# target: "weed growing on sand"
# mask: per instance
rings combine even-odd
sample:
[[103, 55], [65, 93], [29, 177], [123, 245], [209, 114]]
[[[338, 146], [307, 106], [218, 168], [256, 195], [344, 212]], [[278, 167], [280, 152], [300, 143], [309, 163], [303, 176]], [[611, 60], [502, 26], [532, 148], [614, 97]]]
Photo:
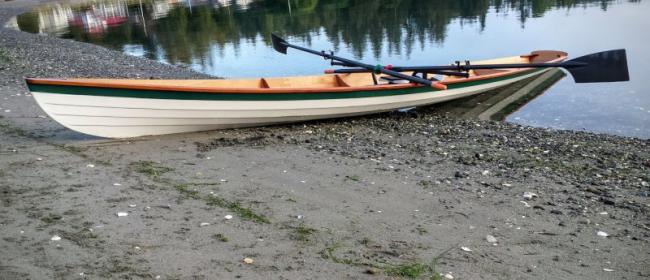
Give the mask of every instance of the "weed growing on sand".
[[318, 230], [306, 226], [303, 222], [296, 227], [294, 229], [293, 237], [297, 240], [301, 242], [306, 242], [310, 241], [310, 237]]
[[156, 179], [163, 174], [174, 170], [168, 167], [162, 166], [152, 161], [136, 161], [138, 162], [133, 162], [129, 164], [130, 168], [139, 173], [145, 174], [149, 176], [153, 179]]
[[208, 205], [212, 206], [216, 206], [228, 209], [236, 214], [241, 218], [245, 220], [248, 220], [259, 223], [264, 223], [268, 224], [271, 222], [265, 216], [256, 213], [252, 210], [248, 208], [243, 207], [240, 202], [234, 202], [212, 195], [201, 196], [199, 192], [196, 190], [189, 189], [192, 186], [196, 184], [178, 184], [173, 187], [187, 197], [194, 199], [201, 200], [205, 201]]
[[228, 242], [229, 240], [225, 235], [221, 233], [216, 233], [218, 234], [214, 234], [212, 237], [216, 240], [223, 242]]
[[429, 279], [434, 279], [436, 280], [441, 279], [440, 275], [435, 269], [435, 262], [430, 263], [432, 264], [412, 263], [402, 264], [394, 266], [389, 266], [384, 268], [384, 271], [387, 275], [395, 277], [411, 278], [412, 279], [420, 278], [424, 276], [430, 276]]
[[423, 235], [429, 232], [421, 225], [418, 225], [415, 230], [419, 233], [417, 234]]
[[[422, 278], [433, 279], [437, 280], [441, 279], [440, 274], [436, 271], [435, 266], [437, 258], [434, 258], [429, 264], [417, 262], [400, 264], [396, 265], [390, 264], [380, 264], [347, 258], [339, 257], [335, 255], [335, 251], [342, 247], [340, 243], [334, 243], [327, 247], [320, 253], [323, 258], [328, 259], [336, 263], [354, 266], [361, 266], [368, 267], [374, 270], [381, 270], [385, 274], [392, 277], [416, 279]], [[362, 242], [366, 244], [370, 242]]]
[[184, 195], [190, 198], [197, 199], [201, 199], [199, 192], [196, 190], [190, 190], [190, 185], [188, 184], [178, 184], [180, 185], [175, 185], [174, 188]]
[[0, 121], [0, 131], [8, 135], [13, 135], [25, 137], [29, 138], [33, 137], [26, 131], [20, 128], [14, 126], [6, 122], [2, 121], [1, 123]]
[[249, 220], [254, 222], [261, 223], [270, 224], [270, 221], [265, 216], [256, 213], [252, 210], [250, 208], [246, 208], [241, 205], [240, 202], [234, 201], [236, 202], [229, 201], [219, 197], [213, 196], [208, 196], [203, 198], [209, 206], [217, 206], [228, 209], [235, 213], [241, 218], [245, 220]]
[[63, 217], [59, 215], [55, 214], [49, 214], [49, 215], [42, 217], [41, 216], [41, 221], [48, 225], [54, 224], [60, 221]]
[[59, 234], [63, 238], [68, 240], [83, 248], [94, 247], [99, 243], [97, 235], [87, 229], [82, 229], [75, 232], [64, 231], [60, 231]]
[[358, 182], [361, 180], [360, 176], [356, 175], [353, 175], [349, 176], [345, 176], [345, 179], [348, 180]]
[[231, 201], [212, 195], [207, 195], [203, 196], [196, 190], [189, 189], [191, 186], [204, 185], [214, 185], [212, 184], [174, 184], [168, 180], [161, 180], [159, 177], [163, 174], [174, 170], [174, 169], [160, 165], [151, 161], [137, 161], [129, 164], [129, 167], [135, 171], [146, 175], [156, 182], [171, 185], [182, 194], [190, 198], [204, 201], [209, 205], [228, 209], [236, 214], [242, 219], [260, 223], [270, 224], [270, 221], [265, 216], [256, 213], [252, 210], [241, 205], [241, 203], [237, 201]]
[[5, 64], [10, 64], [14, 62], [14, 60], [9, 56], [7, 51], [3, 48], [0, 48], [0, 63]]

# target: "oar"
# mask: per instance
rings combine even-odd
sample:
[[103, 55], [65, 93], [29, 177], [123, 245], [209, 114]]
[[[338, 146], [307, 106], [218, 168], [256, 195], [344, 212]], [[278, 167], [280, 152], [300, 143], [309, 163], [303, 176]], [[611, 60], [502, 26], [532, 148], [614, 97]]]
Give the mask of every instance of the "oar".
[[[368, 73], [373, 71], [361, 68], [348, 68], [346, 69], [331, 69], [325, 70], [325, 74], [339, 74], [360, 73]], [[468, 72], [459, 72], [451, 71], [443, 70], [445, 71], [439, 70], [433, 70], [429, 71], [425, 71], [421, 72], [421, 73], [434, 74], [438, 74], [450, 76], [455, 76], [467, 78], [470, 76]], [[416, 71], [410, 70], [413, 67], [395, 67], [388, 65], [384, 68], [391, 70], [399, 72], [410, 72], [412, 71], [416, 73], [420, 73]]]
[[[395, 66], [389, 69], [400, 72], [411, 71], [425, 73], [435, 73], [446, 74], [441, 71], [459, 71], [447, 73], [458, 77], [459, 72], [482, 69], [501, 69], [524, 68], [564, 68], [572, 75], [576, 83], [587, 83], [610, 82], [629, 81], [629, 75], [625, 49], [615, 50], [605, 51], [587, 55], [563, 62], [555, 63], [501, 64], [470, 65], [466, 64], [447, 65], [441, 66], [426, 66], [404, 67]], [[356, 73], [369, 72], [365, 69], [352, 68], [354, 69], [345, 69], [327, 70], [324, 72], [330, 74], [337, 73]]]
[[321, 52], [288, 43], [284, 40], [276, 35], [272, 34], [272, 43], [275, 50], [286, 55], [287, 51], [287, 48], [292, 48], [333, 60], [339, 61], [344, 64], [365, 69], [369, 71], [381, 73], [409, 81], [415, 83], [421, 84], [442, 90], [446, 89], [446, 86], [442, 84], [418, 77], [404, 74], [391, 70], [379, 65], [375, 66], [337, 56], [321, 51]]

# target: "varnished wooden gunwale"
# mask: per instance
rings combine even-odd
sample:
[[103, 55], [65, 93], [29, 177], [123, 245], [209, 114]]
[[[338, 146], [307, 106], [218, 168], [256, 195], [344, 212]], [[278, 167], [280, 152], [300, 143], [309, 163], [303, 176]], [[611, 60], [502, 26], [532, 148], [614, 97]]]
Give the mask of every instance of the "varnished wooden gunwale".
[[[217, 94], [221, 93], [228, 94], [288, 94], [325, 93], [336, 93], [367, 92], [391, 90], [400, 90], [425, 87], [418, 84], [409, 83], [401, 84], [388, 84], [357, 86], [350, 86], [340, 75], [323, 75], [320, 76], [277, 78], [265, 78], [245, 80], [235, 80], [234, 83], [257, 83], [260, 87], [229, 87], [174, 85], [163, 85], [143, 84], [144, 81], [161, 81], [159, 80], [112, 79], [60, 79], [26, 78], [27, 85], [70, 86], [97, 88], [109, 88], [133, 90], [210, 93]], [[517, 75], [530, 70], [530, 68], [518, 68], [485, 75], [474, 75], [467, 78], [447, 77], [440, 83], [446, 86], [451, 84], [455, 87], [465, 83], [471, 84], [477, 82], [490, 79], [495, 79]], [[315, 79], [319, 77], [327, 77], [333, 81], [332, 86], [316, 87], [274, 87], [270, 85], [283, 79], [287, 82], [292, 80], [297, 81], [303, 78]], [[546, 62], [550, 63], [562, 61], [567, 57], [567, 53], [556, 51], [537, 51], [527, 55], [520, 56], [523, 63], [530, 62]], [[500, 61], [496, 59], [488, 62]], [[198, 80], [186, 80], [189, 81], [200, 81]], [[440, 90], [434, 88], [430, 90]]]

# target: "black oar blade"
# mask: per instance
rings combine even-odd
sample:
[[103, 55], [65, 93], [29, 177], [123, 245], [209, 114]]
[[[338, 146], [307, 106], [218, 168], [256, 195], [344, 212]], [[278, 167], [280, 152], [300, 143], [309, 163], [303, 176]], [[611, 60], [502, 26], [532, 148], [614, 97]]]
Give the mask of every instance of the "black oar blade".
[[287, 54], [287, 42], [278, 36], [274, 35], [276, 34], [271, 34], [273, 47], [276, 51], [285, 54]]
[[621, 49], [617, 50], [613, 50], [596, 53], [584, 56], [568, 61], [571, 62], [583, 63], [587, 65], [576, 67], [568, 67], [566, 68], [572, 75], [576, 83], [588, 83], [611, 82], [629, 81], [629, 76], [625, 49]]

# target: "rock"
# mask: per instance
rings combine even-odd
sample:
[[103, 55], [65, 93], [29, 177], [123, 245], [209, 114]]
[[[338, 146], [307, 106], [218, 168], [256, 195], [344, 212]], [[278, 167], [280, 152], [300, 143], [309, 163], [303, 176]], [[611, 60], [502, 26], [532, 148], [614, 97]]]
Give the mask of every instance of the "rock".
[[463, 246], [462, 248], [461, 246], [461, 250], [465, 251], [466, 252], [472, 252], [472, 250], [468, 247]]
[[129, 213], [127, 212], [118, 212], [115, 214], [119, 217], [125, 217], [129, 215]]
[[603, 271], [608, 272], [612, 272], [615, 270], [608, 268], [603, 268]]
[[612, 205], [612, 206], [616, 204], [616, 202], [614, 200], [607, 198], [602, 197], [600, 198], [601, 202], [602, 202], [607, 205]]
[[454, 279], [454, 277], [450, 274], [452, 273], [447, 273], [446, 275], [445, 273], [443, 277], [446, 279]]
[[497, 239], [493, 236], [491, 235], [487, 235], [486, 238], [487, 242], [492, 243], [497, 243]]
[[607, 237], [609, 236], [606, 232], [602, 231], [597, 231], [597, 235], [601, 237]]
[[51, 237], [51, 240], [54, 241], [60, 241], [61, 239], [61, 237], [57, 235], [55, 235]]
[[365, 271], [366, 274], [375, 275], [376, 275], [380, 273], [379, 269], [378, 269], [374, 267], [369, 267], [371, 268], [367, 268]]
[[523, 195], [524, 199], [529, 200], [531, 200], [539, 196], [535, 193], [529, 192], [524, 192]]
[[224, 219], [229, 220], [233, 218], [233, 216], [231, 215], [226, 215], [225, 217], [224, 215]]
[[201, 227], [209, 226], [210, 224], [211, 223], [203, 222], [198, 225]]
[[249, 257], [243, 259], [243, 261], [244, 263], [249, 264], [253, 264], [254, 262], [255, 261], [251, 258], [247, 258]]

